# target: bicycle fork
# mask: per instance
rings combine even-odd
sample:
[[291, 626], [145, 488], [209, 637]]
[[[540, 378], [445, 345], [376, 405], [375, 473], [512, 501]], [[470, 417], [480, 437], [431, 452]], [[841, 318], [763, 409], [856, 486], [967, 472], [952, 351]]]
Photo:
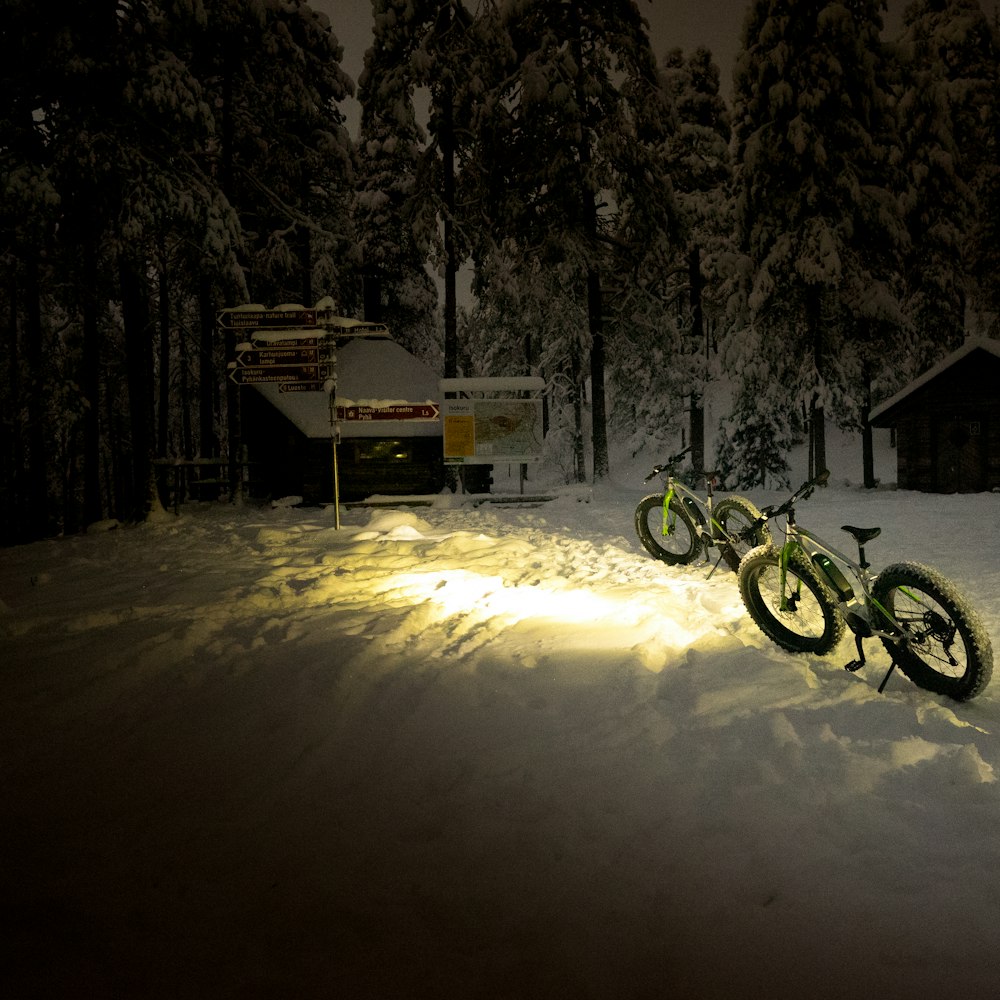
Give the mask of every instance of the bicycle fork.
[[801, 597], [801, 579], [796, 575], [796, 583], [793, 593], [789, 593], [787, 582], [787, 570], [791, 549], [791, 543], [786, 542], [781, 551], [779, 562], [779, 611], [789, 613], [794, 613]]
[[676, 494], [673, 486], [670, 486], [664, 495], [662, 507], [662, 534], [665, 538], [673, 533], [675, 524], [676, 516], [670, 508], [670, 504]]

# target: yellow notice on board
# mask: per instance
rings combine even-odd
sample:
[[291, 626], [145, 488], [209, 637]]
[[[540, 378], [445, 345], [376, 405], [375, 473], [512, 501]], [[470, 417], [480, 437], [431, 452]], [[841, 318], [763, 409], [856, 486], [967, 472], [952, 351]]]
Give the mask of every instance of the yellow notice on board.
[[475, 455], [475, 417], [471, 414], [445, 414], [443, 421], [444, 453], [445, 459], [471, 457]]

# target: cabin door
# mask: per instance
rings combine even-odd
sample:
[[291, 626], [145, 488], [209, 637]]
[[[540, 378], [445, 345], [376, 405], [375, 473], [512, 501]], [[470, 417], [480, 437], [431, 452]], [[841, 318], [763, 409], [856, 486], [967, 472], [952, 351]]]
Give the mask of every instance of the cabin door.
[[985, 421], [980, 413], [959, 414], [944, 420], [938, 425], [937, 444], [937, 468], [938, 488], [939, 492], [980, 492], [986, 490], [986, 432]]

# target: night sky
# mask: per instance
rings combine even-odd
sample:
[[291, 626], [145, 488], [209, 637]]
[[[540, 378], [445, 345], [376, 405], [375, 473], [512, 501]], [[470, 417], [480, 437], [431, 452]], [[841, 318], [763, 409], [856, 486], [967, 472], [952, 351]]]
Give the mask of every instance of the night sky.
[[[710, 49], [723, 71], [723, 93], [728, 99], [731, 89], [730, 76], [733, 61], [739, 48], [741, 31], [748, 0], [712, 0], [711, 4], [702, 0], [639, 0], [640, 10], [648, 20], [656, 54], [660, 59], [670, 48], [679, 47], [687, 51], [703, 44]], [[343, 67], [356, 83], [362, 67], [364, 54], [370, 42], [371, 22], [371, 0], [313, 0], [313, 7], [328, 14], [335, 34], [345, 49]], [[885, 19], [888, 32], [895, 32], [901, 23], [902, 15], [910, 0], [889, 0]], [[998, 7], [998, 0], [988, 0], [980, 5], [988, 14]]]

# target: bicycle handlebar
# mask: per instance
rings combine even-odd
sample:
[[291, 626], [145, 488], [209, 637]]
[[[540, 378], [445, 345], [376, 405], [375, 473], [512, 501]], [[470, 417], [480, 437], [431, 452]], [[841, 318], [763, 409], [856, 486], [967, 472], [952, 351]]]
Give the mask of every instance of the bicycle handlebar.
[[764, 507], [761, 511], [762, 519], [767, 520], [787, 514], [794, 506], [797, 501], [808, 499], [817, 487], [827, 485], [830, 475], [829, 470], [822, 470], [817, 476], [803, 484], [785, 501], [781, 505]]
[[691, 445], [667, 459], [665, 463], [655, 466], [651, 472], [645, 477], [644, 482], [648, 482], [665, 470], [669, 470], [675, 467], [685, 455], [691, 451]]

